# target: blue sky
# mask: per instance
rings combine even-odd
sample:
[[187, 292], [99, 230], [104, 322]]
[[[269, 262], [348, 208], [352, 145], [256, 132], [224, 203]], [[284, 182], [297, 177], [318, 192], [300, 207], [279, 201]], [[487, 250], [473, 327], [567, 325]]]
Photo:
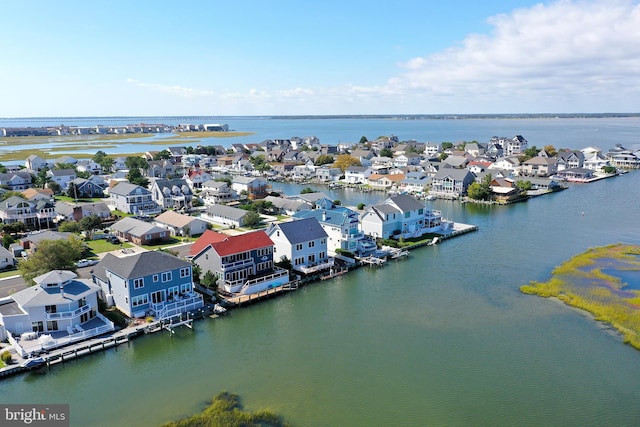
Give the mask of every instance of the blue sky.
[[75, 1], [1, 1], [0, 50], [0, 117], [145, 115], [240, 115], [375, 114], [640, 112], [640, 7], [638, 0], [484, 1], [381, 0], [377, 1], [230, 1]]

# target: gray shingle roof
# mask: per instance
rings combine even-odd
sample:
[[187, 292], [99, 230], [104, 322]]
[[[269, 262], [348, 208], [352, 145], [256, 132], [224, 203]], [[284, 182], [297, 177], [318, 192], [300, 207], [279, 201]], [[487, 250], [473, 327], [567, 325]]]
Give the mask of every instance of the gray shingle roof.
[[398, 195], [396, 196], [390, 197], [390, 200], [400, 208], [404, 212], [420, 209], [425, 207], [425, 205], [417, 200], [413, 197], [409, 195]]
[[114, 224], [111, 228], [122, 233], [127, 233], [133, 236], [141, 236], [147, 234], [157, 233], [166, 231], [166, 230], [151, 223], [149, 223], [130, 217], [126, 217], [119, 221]]
[[307, 218], [278, 224], [277, 226], [291, 244], [295, 244], [315, 240], [320, 238], [327, 237], [327, 234], [322, 227], [316, 218]]
[[118, 257], [110, 253], [105, 256], [95, 268], [95, 274], [103, 279], [105, 270], [109, 271], [125, 279], [135, 278], [147, 276], [181, 268], [189, 267], [191, 264], [174, 256], [160, 251], [147, 251], [133, 255], [122, 257]]
[[216, 205], [211, 206], [206, 209], [207, 214], [214, 216], [219, 216], [239, 221], [247, 215], [248, 211], [241, 209], [223, 205], [216, 204]]

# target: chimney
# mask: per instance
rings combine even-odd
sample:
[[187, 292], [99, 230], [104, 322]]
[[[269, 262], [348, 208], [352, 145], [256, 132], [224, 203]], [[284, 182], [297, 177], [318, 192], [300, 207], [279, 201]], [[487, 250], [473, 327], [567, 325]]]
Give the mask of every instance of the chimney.
[[323, 210], [322, 217], [322, 221], [326, 222], [327, 219], [326, 210]]

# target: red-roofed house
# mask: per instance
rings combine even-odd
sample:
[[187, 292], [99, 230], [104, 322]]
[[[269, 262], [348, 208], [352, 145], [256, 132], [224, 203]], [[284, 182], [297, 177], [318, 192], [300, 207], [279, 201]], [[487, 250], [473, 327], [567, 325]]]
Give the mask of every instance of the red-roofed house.
[[256, 231], [233, 236], [229, 236], [212, 230], [207, 230], [192, 246], [190, 254], [193, 258], [193, 262], [200, 266], [203, 274], [210, 270], [218, 279], [218, 288], [229, 293], [251, 294], [282, 285], [289, 282], [289, 272], [274, 265], [273, 261], [274, 243], [263, 230]]

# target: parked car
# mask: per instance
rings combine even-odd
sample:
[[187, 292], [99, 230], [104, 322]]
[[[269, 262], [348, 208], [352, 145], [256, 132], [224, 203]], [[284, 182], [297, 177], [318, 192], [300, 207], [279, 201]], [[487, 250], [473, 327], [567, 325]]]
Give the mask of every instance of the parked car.
[[75, 263], [78, 268], [87, 267], [95, 265], [100, 261], [96, 260], [81, 259]]
[[106, 238], [107, 241], [113, 244], [119, 244], [121, 243], [118, 237], [111, 235]]

